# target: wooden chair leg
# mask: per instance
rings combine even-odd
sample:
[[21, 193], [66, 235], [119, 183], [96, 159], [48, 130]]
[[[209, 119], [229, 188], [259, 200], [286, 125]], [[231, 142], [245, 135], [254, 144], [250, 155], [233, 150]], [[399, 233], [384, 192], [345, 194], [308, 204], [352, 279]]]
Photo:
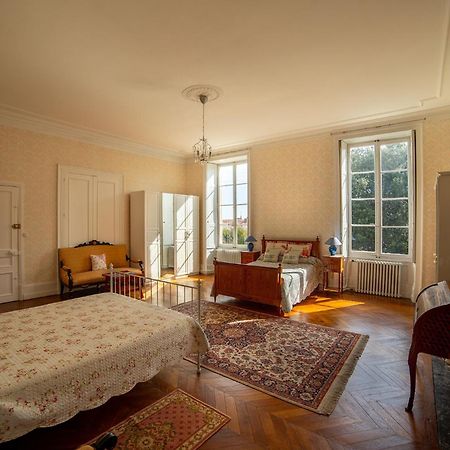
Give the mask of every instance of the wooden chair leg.
[[412, 412], [413, 404], [415, 395], [416, 379], [417, 354], [418, 353], [412, 353], [408, 359], [409, 370], [410, 374], [410, 395], [407, 407], [405, 409], [406, 412]]

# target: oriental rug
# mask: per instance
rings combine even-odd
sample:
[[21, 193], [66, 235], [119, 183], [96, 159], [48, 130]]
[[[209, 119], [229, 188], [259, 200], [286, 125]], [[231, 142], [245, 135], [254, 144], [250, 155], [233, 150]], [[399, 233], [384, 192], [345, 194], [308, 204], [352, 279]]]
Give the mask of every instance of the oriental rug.
[[[334, 409], [368, 341], [368, 336], [346, 331], [301, 322], [235, 307], [206, 301], [201, 302], [201, 324], [208, 338], [211, 348], [201, 359], [202, 366], [215, 372], [293, 404], [320, 414], [329, 415]], [[173, 309], [197, 317], [190, 302], [173, 307]], [[196, 357], [192, 355], [186, 359], [196, 363]]]
[[179, 389], [178, 388], [153, 404], [143, 409], [109, 430], [119, 438], [115, 450], [172, 450], [178, 449], [189, 450], [197, 449], [227, 423], [230, 418], [208, 405]]

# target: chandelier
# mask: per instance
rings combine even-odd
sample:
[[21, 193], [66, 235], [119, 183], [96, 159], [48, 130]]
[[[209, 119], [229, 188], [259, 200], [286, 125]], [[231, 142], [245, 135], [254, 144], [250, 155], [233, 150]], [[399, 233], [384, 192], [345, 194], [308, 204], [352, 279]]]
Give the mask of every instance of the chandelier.
[[212, 148], [205, 137], [205, 105], [208, 101], [212, 101], [217, 99], [221, 93], [220, 89], [216, 87], [208, 85], [195, 85], [185, 89], [182, 93], [185, 97], [193, 101], [200, 102], [202, 105], [202, 136], [198, 142], [193, 145], [194, 161], [201, 164], [207, 163], [210, 159], [212, 155]]
[[208, 100], [208, 95], [199, 95], [199, 100], [202, 104], [202, 138], [193, 146], [194, 156], [194, 160], [197, 164], [199, 162], [202, 164], [206, 162], [211, 158], [212, 152], [212, 147], [208, 142], [204, 135], [205, 121], [205, 105]]

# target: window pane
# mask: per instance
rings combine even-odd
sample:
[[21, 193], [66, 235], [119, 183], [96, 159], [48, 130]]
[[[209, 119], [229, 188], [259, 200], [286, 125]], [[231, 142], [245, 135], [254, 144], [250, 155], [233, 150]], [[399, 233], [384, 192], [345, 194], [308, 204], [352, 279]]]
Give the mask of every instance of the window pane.
[[408, 200], [383, 200], [382, 205], [382, 226], [408, 226]]
[[233, 184], [233, 166], [219, 166], [219, 185], [222, 185]]
[[382, 192], [383, 198], [391, 198], [408, 197], [408, 172], [389, 172], [387, 173], [382, 173]]
[[375, 224], [375, 200], [352, 200], [352, 224]]
[[380, 146], [381, 152], [381, 168], [383, 171], [390, 170], [407, 169], [408, 151], [408, 142], [397, 142], [399, 143], [383, 144]]
[[233, 186], [222, 186], [224, 187], [220, 187], [220, 200], [219, 200], [221, 205], [232, 205], [233, 203]]
[[220, 222], [223, 223], [230, 223], [230, 225], [233, 221], [233, 206], [221, 206], [220, 209]]
[[369, 173], [365, 174], [352, 174], [352, 198], [375, 198], [375, 192], [374, 173]]
[[408, 228], [382, 228], [382, 253], [390, 253], [408, 255]]
[[247, 183], [247, 163], [236, 164], [236, 183]]
[[233, 244], [234, 228], [233, 226], [229, 225], [221, 225], [220, 228], [220, 242], [223, 244]]
[[246, 239], [248, 235], [248, 231], [247, 224], [239, 224], [238, 222], [237, 229], [237, 244], [240, 245], [245, 245], [245, 239]]
[[375, 227], [364, 227], [352, 226], [352, 250], [357, 251], [368, 251], [373, 252], [375, 249]]
[[248, 220], [248, 206], [246, 205], [238, 205], [236, 208], [237, 223], [239, 224], [240, 222], [245, 221], [246, 224]]
[[248, 203], [247, 184], [236, 185], [236, 198], [237, 204], [246, 204]]
[[354, 172], [374, 171], [374, 145], [369, 146], [364, 146], [351, 148], [351, 171]]

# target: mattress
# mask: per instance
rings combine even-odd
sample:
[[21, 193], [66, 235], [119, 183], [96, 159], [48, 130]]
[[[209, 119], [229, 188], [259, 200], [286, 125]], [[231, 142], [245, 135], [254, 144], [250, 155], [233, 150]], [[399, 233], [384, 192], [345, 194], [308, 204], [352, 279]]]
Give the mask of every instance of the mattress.
[[[281, 294], [282, 298], [281, 307], [284, 312], [290, 312], [295, 304], [297, 304], [309, 296], [320, 283], [322, 279], [323, 269], [323, 263], [317, 258], [314, 257], [305, 258], [301, 263], [295, 264], [282, 264], [282, 277], [283, 281]], [[248, 265], [278, 268], [280, 263], [278, 262], [274, 263], [257, 260]]]

